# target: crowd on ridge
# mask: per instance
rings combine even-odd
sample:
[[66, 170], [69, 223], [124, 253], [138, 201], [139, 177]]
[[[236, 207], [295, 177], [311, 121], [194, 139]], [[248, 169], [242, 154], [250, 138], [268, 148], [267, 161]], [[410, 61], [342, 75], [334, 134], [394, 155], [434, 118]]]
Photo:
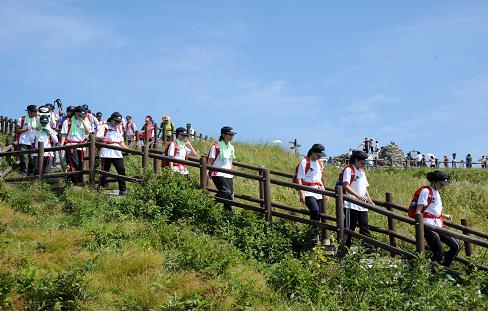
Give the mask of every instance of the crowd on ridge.
[[[137, 127], [130, 116], [123, 117], [119, 112], [114, 112], [105, 121], [101, 112], [93, 113], [87, 105], [79, 106], [69, 106], [63, 111], [60, 99], [54, 101], [58, 106], [59, 114], [54, 113], [55, 106], [51, 103], [41, 106], [29, 105], [26, 109], [27, 114], [19, 118], [18, 123], [19, 127], [16, 131], [18, 150], [23, 151], [39, 147], [39, 143], [43, 142], [45, 148], [86, 143], [89, 134], [95, 133], [97, 141], [108, 145], [128, 148], [124, 142], [124, 131], [127, 135], [128, 143], [143, 139], [147, 130], [149, 139], [154, 136], [155, 123], [151, 116], [147, 116], [139, 134], [140, 138], [136, 138]], [[409, 210], [409, 214], [422, 213], [424, 223], [438, 227], [444, 228], [443, 220], [452, 218], [443, 212], [443, 205], [439, 191], [450, 182], [446, 173], [437, 170], [427, 174], [428, 185], [420, 187], [414, 194]], [[20, 154], [19, 172], [24, 176], [34, 174], [37, 158], [44, 158], [44, 167], [41, 172], [49, 173], [52, 166], [59, 164], [64, 171], [75, 172], [70, 178], [73, 184], [80, 185], [83, 179], [82, 175], [84, 155], [84, 148], [75, 147], [56, 154], [46, 151], [42, 157], [32, 154]], [[374, 204], [368, 191], [369, 186], [365, 169], [369, 161], [369, 154], [361, 149], [350, 152], [349, 165], [343, 168], [336, 183], [342, 186], [346, 195], [370, 204]], [[325, 189], [324, 167], [325, 147], [321, 144], [314, 144], [296, 167], [293, 182], [308, 187]], [[169, 116], [163, 115], [158, 138], [165, 134], [168, 142], [163, 154], [184, 161], [191, 155], [198, 157], [198, 153], [192, 146], [187, 128], [183, 127], [175, 128]], [[231, 126], [223, 126], [219, 139], [212, 144], [207, 155], [207, 162], [215, 167], [231, 170], [235, 156], [235, 149], [231, 143], [236, 133]], [[426, 228], [425, 237], [433, 254], [432, 259], [446, 266], [450, 265], [461, 248], [455, 239]], [[346, 201], [344, 205], [345, 227], [351, 230], [359, 229], [359, 233], [372, 238], [368, 225], [368, 208]], [[310, 210], [310, 220], [319, 221], [321, 212], [327, 205], [329, 198], [319, 193], [299, 190], [299, 200]], [[125, 167], [122, 151], [103, 147], [99, 151], [102, 170], [109, 172], [112, 164], [119, 175], [125, 175]], [[217, 171], [210, 171], [209, 175], [218, 190], [217, 196], [231, 201], [234, 196], [234, 184], [233, 175]], [[187, 166], [176, 162], [162, 162], [162, 167], [169, 167], [175, 172], [185, 175], [189, 174]], [[119, 194], [124, 195], [129, 193], [124, 180], [119, 178]], [[102, 174], [99, 180], [100, 189], [107, 186], [107, 176]], [[450, 249], [444, 254], [441, 243], [445, 243]], [[349, 235], [346, 239], [346, 246], [351, 246], [351, 239]], [[313, 241], [320, 241], [318, 231]], [[226, 203], [225, 208], [231, 210], [231, 206]], [[369, 251], [373, 249], [365, 244]]]

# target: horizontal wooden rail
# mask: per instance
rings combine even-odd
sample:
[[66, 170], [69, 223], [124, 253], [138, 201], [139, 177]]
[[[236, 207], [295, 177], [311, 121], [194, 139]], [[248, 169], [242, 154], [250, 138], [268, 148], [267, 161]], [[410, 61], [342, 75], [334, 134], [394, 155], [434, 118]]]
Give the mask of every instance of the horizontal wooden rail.
[[105, 176], [110, 177], [116, 179], [120, 179], [133, 182], [143, 182], [143, 179], [141, 179], [133, 177], [116, 174], [109, 172], [101, 170], [96, 170], [97, 173], [103, 175], [107, 175]]
[[328, 190], [319, 189], [302, 185], [290, 182], [280, 181], [282, 180], [270, 179], [271, 183], [277, 185], [294, 189], [310, 192], [327, 196], [335, 197], [335, 192]]
[[369, 237], [363, 235], [355, 232], [348, 229], [344, 229], [344, 233], [354, 238], [356, 238], [377, 247], [379, 247], [396, 255], [402, 256], [408, 259], [410, 259], [414, 258], [414, 254], [411, 253], [406, 251], [399, 248], [394, 247], [390, 245]]

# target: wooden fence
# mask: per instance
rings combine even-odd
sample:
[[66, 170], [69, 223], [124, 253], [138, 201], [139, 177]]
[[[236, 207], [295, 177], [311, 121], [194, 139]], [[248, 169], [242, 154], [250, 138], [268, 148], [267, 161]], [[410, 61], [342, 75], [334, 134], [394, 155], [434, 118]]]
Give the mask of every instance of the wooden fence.
[[[345, 253], [345, 240], [347, 236], [361, 240], [371, 245], [407, 259], [413, 259], [415, 254], [404, 248], [400, 247], [400, 243], [415, 246], [415, 251], [421, 253], [425, 251], [426, 247], [424, 232], [426, 228], [452, 237], [463, 243], [466, 258], [459, 256], [454, 261], [488, 271], [488, 266], [475, 264], [471, 259], [475, 245], [488, 249], [488, 233], [470, 227], [469, 219], [461, 219], [461, 224], [447, 221], [444, 223], [454, 231], [423, 224], [422, 214], [417, 214], [414, 220], [405, 214], [409, 209], [393, 202], [393, 194], [386, 192], [384, 200], [374, 200], [376, 205], [365, 203], [357, 199], [344, 195], [342, 186], [337, 186], [333, 189], [327, 188], [323, 190], [291, 183], [292, 174], [238, 162], [232, 163], [235, 167], [246, 170], [246, 172], [219, 168], [209, 165], [205, 157], [191, 158], [184, 160], [163, 156], [163, 151], [159, 149], [159, 142], [157, 138], [149, 139], [147, 126], [143, 145], [140, 149], [124, 148], [96, 142], [95, 134], [90, 134], [88, 141], [85, 143], [60, 147], [44, 148], [42, 144], [38, 148], [20, 152], [13, 150], [12, 146], [15, 127], [15, 122], [4, 117], [0, 117], [0, 129], [2, 133], [7, 135], [6, 148], [0, 152], [0, 158], [17, 156], [21, 153], [25, 154], [36, 153], [42, 156], [44, 152], [52, 152], [78, 148], [88, 149], [88, 168], [77, 172], [42, 174], [43, 158], [38, 158], [37, 174], [25, 177], [6, 177], [12, 168], [1, 171], [1, 176], [5, 182], [22, 182], [47, 178], [56, 178], [67, 177], [77, 173], [88, 177], [88, 183], [91, 188], [96, 186], [96, 176], [102, 174], [114, 179], [122, 179], [132, 182], [139, 182], [143, 180], [142, 176], [124, 176], [95, 169], [96, 149], [104, 147], [117, 150], [132, 155], [141, 156], [141, 163], [143, 172], [150, 171], [149, 160], [153, 159], [153, 172], [159, 173], [162, 161], [175, 162], [199, 169], [200, 188], [212, 192], [217, 192], [208, 186], [208, 171], [213, 170], [256, 181], [259, 194], [258, 198], [247, 195], [235, 194], [235, 199], [231, 200], [215, 197], [216, 201], [259, 213], [263, 215], [266, 221], [271, 222], [275, 217], [320, 228], [323, 239], [328, 240], [331, 233], [335, 233], [338, 246], [338, 255], [341, 259]], [[314, 221], [299, 215], [308, 215], [310, 211], [278, 203], [273, 201], [272, 189], [273, 185], [297, 190], [301, 190], [321, 194], [335, 200], [335, 213], [331, 216], [325, 207], [320, 215], [320, 221]], [[345, 228], [344, 223], [344, 201], [348, 201], [366, 208], [385, 217], [387, 221], [387, 227], [370, 226], [371, 231], [388, 236], [387, 242], [365, 236]], [[404, 223], [410, 226], [415, 236], [400, 233], [397, 229], [397, 223]], [[446, 268], [449, 273], [456, 274], [460, 273], [452, 269]], [[201, 135], [194, 138], [204, 140], [208, 138]]]

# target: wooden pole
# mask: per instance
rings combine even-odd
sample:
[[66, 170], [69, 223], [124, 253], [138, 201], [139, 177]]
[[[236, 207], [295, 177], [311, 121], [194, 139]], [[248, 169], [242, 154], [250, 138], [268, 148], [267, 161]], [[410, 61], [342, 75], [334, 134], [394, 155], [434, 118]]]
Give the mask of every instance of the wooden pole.
[[205, 156], [201, 156], [200, 159], [200, 185], [201, 189], [206, 190], [207, 190], [207, 185], [208, 179], [207, 174], [208, 176], [207, 167], [207, 160]]
[[[154, 140], [153, 147], [154, 149], [158, 149], [159, 148], [158, 133], [158, 128], [156, 124], [155, 123], [154, 134]], [[153, 159], [153, 170], [156, 175], [159, 175], [160, 171], [160, 163], [158, 159], [154, 158]]]
[[166, 128], [166, 127], [163, 122], [162, 134], [163, 148], [164, 149], [166, 149], [167, 143]]
[[95, 165], [96, 145], [96, 137], [94, 133], [93, 133], [89, 135], [89, 187], [94, 188], [96, 184], [96, 169]]
[[135, 133], [134, 137], [134, 141], [136, 144], [136, 148], [137, 150], [141, 149], [139, 138], [140, 134], [139, 130], [136, 130]]
[[38, 144], [38, 156], [37, 165], [37, 174], [40, 180], [42, 178], [44, 157], [44, 142], [39, 141]]
[[154, 123], [153, 143], [153, 147], [155, 150], [158, 142], [158, 127], [156, 123]]
[[[386, 192], [386, 209], [389, 211], [393, 212], [394, 210], [391, 205], [393, 202], [393, 197], [392, 193], [388, 192]], [[388, 225], [389, 231], [397, 233], [396, 223], [393, 217], [388, 217]], [[398, 247], [398, 240], [395, 236], [390, 234], [389, 237], [389, 241], [391, 246]]]
[[344, 226], [344, 209], [343, 189], [341, 185], [336, 185], [335, 193], [336, 207], [336, 216], [337, 234], [338, 250], [338, 254], [339, 260], [343, 258], [345, 254], [345, 249]]
[[[259, 197], [262, 202], [260, 205], [261, 208], [265, 209], [264, 198], [265, 191], [264, 190], [264, 181], [260, 180], [259, 183]], [[264, 165], [261, 165], [261, 168], [263, 168], [258, 171], [259, 176], [263, 177], [264, 178]]]
[[4, 127], [4, 116], [0, 116], [0, 132], [3, 133]]
[[415, 227], [416, 247], [416, 251], [419, 253], [423, 253], [425, 249], [424, 227], [423, 219], [423, 215], [420, 213], [416, 213], [415, 216]]
[[145, 124], [144, 140], [143, 153], [142, 164], [144, 174], [146, 172], [148, 168], [149, 150], [149, 143], [148, 137], [149, 125]]
[[271, 176], [270, 171], [269, 169], [265, 169], [263, 170], [264, 190], [264, 203], [265, 215], [265, 219], [270, 222], [272, 221], [272, 209], [271, 202], [272, 204], [271, 185], [271, 181], [270, 183]]
[[[324, 245], [330, 245], [330, 239], [329, 230], [325, 228], [321, 228], [321, 243]], [[323, 205], [323, 207], [321, 213], [325, 215], [329, 214], [328, 213], [327, 204], [324, 199], [327, 197], [325, 195], [321, 196], [323, 197], [322, 201], [324, 202]], [[327, 223], [327, 218], [326, 218], [322, 216], [321, 218], [321, 222], [323, 223]]]
[[9, 130], [8, 134], [12, 137], [14, 136], [14, 129], [15, 131], [18, 129], [16, 127], [15, 129], [14, 128], [16, 125], [12, 119], [9, 119]]
[[[472, 243], [468, 242], [469, 241], [464, 241], [465, 253], [466, 256], [469, 257], [473, 255], [473, 248]], [[470, 223], [468, 219], [467, 218], [463, 218], [462, 220], [461, 218], [461, 224], [464, 226], [469, 228], [470, 227]], [[469, 232], [463, 230], [463, 234], [468, 235], [469, 235]]]

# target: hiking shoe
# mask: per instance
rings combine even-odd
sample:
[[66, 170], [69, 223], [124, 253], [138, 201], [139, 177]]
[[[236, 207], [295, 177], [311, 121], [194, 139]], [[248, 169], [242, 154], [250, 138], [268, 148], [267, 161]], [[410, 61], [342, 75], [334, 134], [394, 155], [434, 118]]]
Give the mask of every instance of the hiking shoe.
[[129, 190], [127, 189], [125, 190], [120, 190], [119, 192], [119, 196], [123, 196], [128, 194], [129, 192]]

